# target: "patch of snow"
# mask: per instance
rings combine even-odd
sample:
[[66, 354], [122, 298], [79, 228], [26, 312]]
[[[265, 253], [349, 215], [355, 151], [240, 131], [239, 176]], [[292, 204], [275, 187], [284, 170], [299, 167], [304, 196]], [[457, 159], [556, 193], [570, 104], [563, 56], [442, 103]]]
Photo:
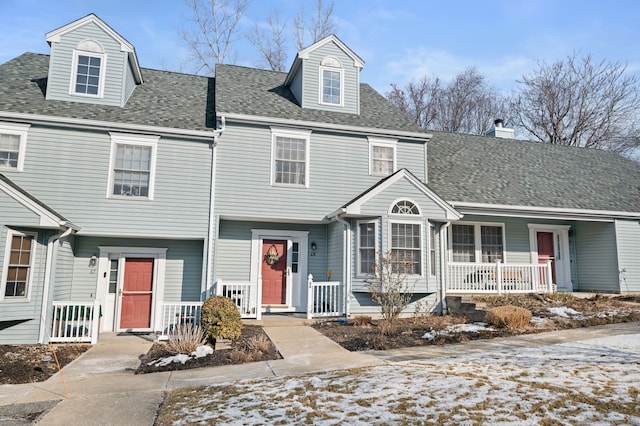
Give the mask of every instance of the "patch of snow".
[[147, 365], [153, 366], [160, 367], [168, 365], [172, 363], [178, 363], [185, 364], [188, 360], [193, 359], [201, 358], [213, 353], [213, 349], [209, 346], [204, 345], [197, 348], [197, 349], [188, 355], [186, 354], [180, 354], [168, 357], [161, 358], [153, 361]]
[[160, 367], [168, 365], [172, 363], [178, 363], [185, 364], [191, 357], [185, 354], [180, 354], [172, 356], [161, 358], [157, 360], [150, 362], [148, 365]]
[[438, 331], [433, 330], [424, 334], [422, 338], [430, 341], [434, 340], [437, 336], [442, 335], [449, 336], [458, 333], [478, 333], [482, 331], [494, 331], [495, 329], [487, 325], [487, 323], [481, 322], [470, 323], [460, 324], [448, 326], [445, 329]]
[[197, 358], [201, 358], [213, 353], [213, 349], [209, 346], [205, 345], [201, 346], [199, 346], [195, 351], [190, 354], [190, 356], [197, 359]]
[[582, 313], [578, 312], [571, 308], [567, 307], [551, 307], [547, 309], [551, 313], [557, 316], [565, 318], [570, 318], [576, 316], [582, 316]]

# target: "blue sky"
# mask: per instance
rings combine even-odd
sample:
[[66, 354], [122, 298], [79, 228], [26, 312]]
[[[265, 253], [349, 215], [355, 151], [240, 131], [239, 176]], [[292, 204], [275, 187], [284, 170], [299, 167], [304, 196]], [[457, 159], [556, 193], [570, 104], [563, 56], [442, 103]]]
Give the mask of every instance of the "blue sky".
[[[439, 0], [335, 0], [336, 35], [366, 61], [360, 80], [385, 93], [391, 83], [403, 84], [423, 76], [437, 76], [446, 80], [468, 67], [475, 66], [498, 88], [508, 91], [524, 73], [530, 72], [539, 60], [553, 61], [575, 52], [591, 53], [595, 58], [627, 63], [629, 72], [638, 73], [640, 69], [640, 1], [632, 0]], [[48, 53], [45, 36], [47, 32], [93, 12], [128, 40], [135, 45], [141, 65], [145, 67], [189, 72], [193, 69], [186, 62], [188, 54], [179, 34], [190, 12], [181, 0], [0, 0], [0, 64], [26, 51]], [[297, 13], [300, 3], [311, 9], [314, 0], [253, 0], [240, 27], [242, 31], [250, 30], [256, 22], [263, 22], [270, 9], [279, 9], [283, 17], [291, 17]], [[253, 66], [258, 64], [254, 50], [242, 41], [238, 46], [237, 64]], [[289, 62], [294, 57], [295, 50], [292, 44], [289, 50]]]

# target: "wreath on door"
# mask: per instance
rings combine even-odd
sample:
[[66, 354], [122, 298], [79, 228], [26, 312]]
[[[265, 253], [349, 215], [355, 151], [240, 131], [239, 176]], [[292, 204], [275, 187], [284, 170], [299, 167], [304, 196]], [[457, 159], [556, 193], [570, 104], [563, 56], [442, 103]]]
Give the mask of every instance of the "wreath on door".
[[279, 261], [280, 257], [276, 247], [272, 244], [270, 248], [269, 248], [264, 256], [264, 258], [265, 262], [269, 265], [273, 265], [277, 263]]

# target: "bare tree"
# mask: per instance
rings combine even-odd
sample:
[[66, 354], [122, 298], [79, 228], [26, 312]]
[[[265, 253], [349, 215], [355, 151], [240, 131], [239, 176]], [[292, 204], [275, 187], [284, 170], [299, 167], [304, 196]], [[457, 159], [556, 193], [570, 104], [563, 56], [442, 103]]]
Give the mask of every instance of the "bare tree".
[[397, 254], [389, 251], [387, 254], [381, 255], [375, 261], [370, 275], [365, 281], [373, 301], [379, 305], [383, 321], [382, 326], [383, 333], [388, 335], [393, 333], [397, 319], [403, 311], [410, 303], [413, 293], [415, 282], [411, 284], [408, 279], [413, 272], [415, 263], [414, 259], [410, 257]]
[[517, 124], [534, 138], [545, 143], [608, 149], [625, 154], [638, 145], [640, 135], [636, 126], [640, 100], [637, 77], [626, 74], [626, 66], [619, 63], [605, 61], [597, 62], [589, 55], [579, 57], [575, 53], [564, 60], [559, 60], [551, 64], [540, 62], [532, 74], [524, 75], [514, 98], [512, 105], [517, 114]]
[[267, 18], [268, 31], [262, 28], [260, 24], [256, 22], [253, 30], [247, 34], [248, 40], [259, 52], [264, 65], [267, 65], [269, 69], [276, 71], [286, 71], [286, 39], [284, 31], [286, 27], [286, 22], [281, 20], [280, 15], [278, 11], [272, 11]]
[[425, 77], [418, 82], [410, 82], [404, 90], [392, 84], [392, 90], [385, 95], [388, 99], [414, 122], [424, 128], [432, 130], [477, 134], [484, 134], [489, 130], [496, 117], [505, 117], [509, 115], [503, 97], [490, 85], [476, 67], [471, 67], [456, 75], [449, 84], [443, 86], [438, 78], [431, 80]]
[[439, 79], [431, 80], [424, 76], [419, 82], [410, 82], [404, 90], [392, 83], [392, 90], [386, 93], [386, 98], [415, 123], [424, 128], [430, 128], [436, 117], [436, 101], [441, 90]]
[[188, 20], [196, 26], [193, 30], [182, 29], [182, 37], [192, 53], [192, 60], [197, 64], [198, 72], [205, 70], [208, 75], [215, 75], [215, 63], [235, 62], [236, 53], [230, 50], [233, 44], [238, 39], [238, 25], [249, 4], [249, 0], [184, 0], [193, 13], [193, 17]]
[[300, 11], [294, 19], [294, 29], [295, 43], [297, 50], [301, 50], [306, 47], [318, 41], [334, 32], [335, 28], [332, 15], [334, 6], [333, 1], [325, 5], [323, 0], [316, 0], [314, 13], [310, 20], [305, 16], [304, 6], [301, 6]]

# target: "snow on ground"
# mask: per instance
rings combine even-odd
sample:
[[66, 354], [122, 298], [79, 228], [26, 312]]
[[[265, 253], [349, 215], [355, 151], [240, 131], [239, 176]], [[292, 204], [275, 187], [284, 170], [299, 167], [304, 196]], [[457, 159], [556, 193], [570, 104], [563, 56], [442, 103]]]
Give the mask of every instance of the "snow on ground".
[[424, 334], [422, 338], [430, 341], [434, 340], [437, 336], [444, 335], [452, 335], [458, 333], [478, 333], [482, 331], [491, 331], [495, 330], [494, 328], [489, 326], [483, 322], [476, 322], [472, 323], [469, 323], [452, 325], [448, 326], [442, 330], [437, 331], [433, 330]]
[[170, 408], [178, 419], [177, 425], [202, 422], [210, 424], [307, 424], [324, 425], [343, 424], [358, 425], [381, 424], [486, 424], [502, 425], [561, 424], [621, 424], [640, 425], [640, 333], [531, 348], [523, 348], [420, 361], [408, 361], [376, 367], [299, 376], [235, 382], [191, 392], [177, 399]]
[[196, 350], [190, 353], [189, 355], [185, 354], [179, 354], [171, 356], [158, 359], [151, 362], [147, 365], [162, 367], [168, 365], [172, 363], [176, 363], [185, 364], [188, 360], [193, 359], [201, 358], [213, 353], [213, 349], [209, 346], [198, 346]]

